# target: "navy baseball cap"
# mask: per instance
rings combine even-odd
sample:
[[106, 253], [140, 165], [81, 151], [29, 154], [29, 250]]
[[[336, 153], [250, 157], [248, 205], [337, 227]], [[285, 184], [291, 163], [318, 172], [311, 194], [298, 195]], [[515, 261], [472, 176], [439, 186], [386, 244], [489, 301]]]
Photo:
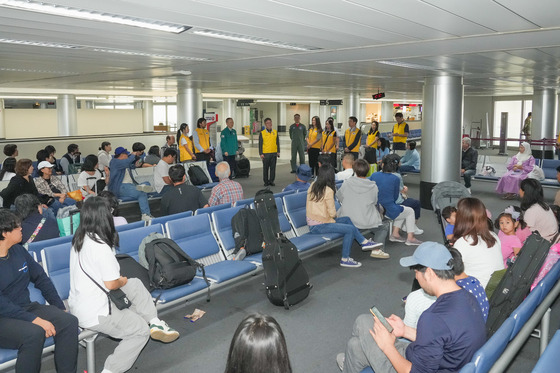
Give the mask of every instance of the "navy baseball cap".
[[118, 156], [122, 154], [122, 153], [126, 153], [127, 155], [131, 155], [130, 154], [126, 148], [122, 147], [117, 147], [115, 150], [115, 156]]
[[448, 249], [442, 244], [435, 242], [431, 242], [427, 241], [419, 245], [412, 256], [406, 257], [400, 259], [400, 265], [404, 267], [408, 267], [416, 265], [420, 265], [438, 270], [450, 270], [453, 268], [448, 264], [452, 257], [452, 256]]

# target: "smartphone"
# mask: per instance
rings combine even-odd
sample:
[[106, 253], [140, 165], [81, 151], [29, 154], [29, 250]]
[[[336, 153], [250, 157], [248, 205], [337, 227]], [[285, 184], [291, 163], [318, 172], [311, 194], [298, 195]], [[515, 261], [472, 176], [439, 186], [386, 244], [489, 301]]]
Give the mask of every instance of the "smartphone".
[[393, 327], [389, 324], [385, 318], [375, 306], [372, 306], [370, 310], [370, 311], [372, 314], [373, 315], [377, 317], [377, 318], [383, 325], [388, 331], [390, 334], [393, 330]]

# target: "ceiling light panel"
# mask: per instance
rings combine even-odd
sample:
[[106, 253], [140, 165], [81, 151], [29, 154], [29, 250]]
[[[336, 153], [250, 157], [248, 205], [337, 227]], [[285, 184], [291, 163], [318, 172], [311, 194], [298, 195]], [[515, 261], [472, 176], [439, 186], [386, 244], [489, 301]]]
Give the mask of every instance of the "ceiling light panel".
[[136, 51], [124, 50], [111, 49], [103, 48], [94, 48], [93, 51], [98, 52], [110, 53], [117, 54], [135, 56], [141, 56], [158, 58], [167, 59], [184, 60], [199, 61], [207, 61], [210, 59], [205, 58], [201, 58], [185, 56], [158, 54], [149, 53]]
[[13, 0], [0, 0], [0, 7], [2, 7], [35, 12], [73, 18], [119, 24], [178, 34], [192, 28], [188, 26], [146, 19], [142, 19], [133, 17], [103, 12], [92, 11], [88, 10], [33, 1]]
[[75, 45], [58, 43], [48, 42], [33, 41], [27, 40], [20, 40], [12, 39], [0, 38], [0, 43], [20, 45], [34, 46], [45, 47], [57, 48], [68, 49], [78, 49], [82, 47]]
[[191, 33], [198, 35], [221, 39], [234, 41], [267, 46], [271, 47], [275, 47], [294, 50], [301, 51], [305, 51], [320, 50], [321, 48], [285, 42], [275, 41], [268, 39], [258, 37], [226, 32], [224, 32], [206, 29], [200, 29], [202, 30], [195, 29]]

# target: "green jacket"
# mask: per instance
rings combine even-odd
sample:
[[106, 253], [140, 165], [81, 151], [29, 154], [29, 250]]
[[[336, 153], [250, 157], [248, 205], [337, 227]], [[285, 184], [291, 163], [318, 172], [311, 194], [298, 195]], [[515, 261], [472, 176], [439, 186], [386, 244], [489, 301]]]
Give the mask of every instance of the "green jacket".
[[301, 146], [305, 148], [305, 139], [307, 135], [307, 129], [305, 125], [301, 123], [297, 127], [295, 123], [290, 126], [289, 130], [289, 134], [290, 138], [292, 141], [292, 146]]
[[238, 149], [237, 139], [237, 135], [236, 130], [232, 128], [231, 130], [227, 127], [221, 131], [221, 139], [220, 146], [223, 154], [227, 152], [229, 156], [230, 155], [235, 155]]

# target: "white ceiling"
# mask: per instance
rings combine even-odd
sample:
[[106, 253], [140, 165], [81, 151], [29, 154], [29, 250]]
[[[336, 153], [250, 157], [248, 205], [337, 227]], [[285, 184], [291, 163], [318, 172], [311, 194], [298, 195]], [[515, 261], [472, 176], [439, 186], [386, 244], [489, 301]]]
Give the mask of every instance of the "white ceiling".
[[[352, 90], [366, 98], [380, 90], [396, 100], [421, 98], [424, 78], [437, 75], [463, 75], [466, 95], [511, 95], [532, 94], [534, 87], [560, 88], [559, 68], [560, 48], [560, 0], [268, 0], [96, 0], [51, 0], [43, 2], [192, 26], [191, 30], [178, 35], [126, 26], [42, 14], [0, 7], [0, 38], [70, 44], [80, 48], [64, 49], [0, 43], [0, 95], [55, 93], [100, 94], [160, 96], [175, 95], [178, 86], [197, 86], [206, 94], [253, 97], [274, 96], [328, 98], [346, 97]], [[196, 29], [215, 30], [320, 48], [305, 52], [217, 39], [193, 34]], [[106, 53], [94, 49], [108, 49], [208, 59], [204, 62]], [[181, 70], [192, 71], [189, 77], [178, 77], [175, 72]]]

